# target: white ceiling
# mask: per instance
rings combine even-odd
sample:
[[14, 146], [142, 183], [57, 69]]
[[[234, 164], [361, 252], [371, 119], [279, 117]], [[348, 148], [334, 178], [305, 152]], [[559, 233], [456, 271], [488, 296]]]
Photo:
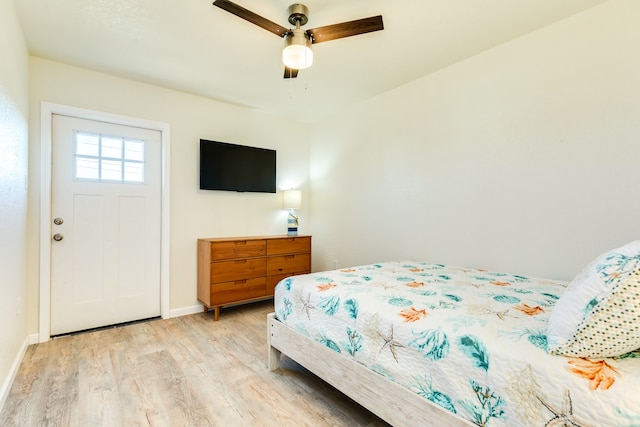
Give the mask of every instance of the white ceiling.
[[[297, 79], [284, 80], [281, 59], [283, 40], [271, 33], [212, 5], [212, 0], [14, 0], [31, 55], [117, 75], [215, 99], [286, 115], [301, 121], [313, 121], [345, 106], [379, 94], [507, 41], [604, 2], [598, 0], [305, 0], [310, 12], [306, 29], [382, 14], [385, 30], [314, 45], [314, 64], [310, 69], [301, 71]], [[292, 0], [233, 0], [238, 4], [283, 26], [289, 27], [287, 9]]]

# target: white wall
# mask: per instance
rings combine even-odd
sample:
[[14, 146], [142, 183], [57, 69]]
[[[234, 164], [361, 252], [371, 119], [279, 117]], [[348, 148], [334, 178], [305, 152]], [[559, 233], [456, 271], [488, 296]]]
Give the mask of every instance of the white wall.
[[636, 188], [640, 180], [640, 30], [640, 1], [624, 0], [605, 4], [505, 44], [347, 110], [314, 126], [311, 135], [311, 178], [315, 269], [330, 268], [332, 259], [342, 266], [394, 259], [419, 259], [569, 280], [598, 253], [640, 237], [640, 198]]
[[27, 161], [28, 143], [27, 123], [28, 109], [28, 54], [26, 46], [13, 4], [12, 0], [0, 0], [0, 259], [0, 409], [1, 409], [13, 375], [27, 343], [26, 272]]
[[[286, 212], [282, 209], [281, 194], [236, 193], [199, 190], [198, 154], [200, 137], [260, 147], [277, 149], [278, 186], [282, 189], [297, 187], [308, 193], [308, 147], [305, 127], [278, 117], [192, 95], [32, 57], [30, 64], [31, 151], [30, 156], [31, 186], [29, 223], [32, 228], [37, 228], [39, 219], [40, 177], [40, 102], [45, 101], [167, 123], [171, 126], [171, 152], [170, 297], [170, 309], [178, 310], [197, 306], [197, 274], [196, 239], [202, 237], [286, 234]], [[38, 236], [35, 232], [29, 240], [29, 270], [36, 272], [29, 278], [29, 332], [37, 332], [39, 307], [38, 258]], [[304, 205], [301, 214], [304, 218], [307, 210]], [[300, 231], [305, 232], [304, 221]]]

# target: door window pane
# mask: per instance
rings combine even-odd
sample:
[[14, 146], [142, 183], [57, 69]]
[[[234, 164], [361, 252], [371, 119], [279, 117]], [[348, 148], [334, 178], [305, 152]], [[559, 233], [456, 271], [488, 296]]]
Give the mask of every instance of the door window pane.
[[104, 137], [104, 135], [101, 139], [102, 145], [102, 157], [111, 158], [122, 158], [123, 138]]
[[76, 139], [76, 155], [99, 156], [99, 135], [94, 135], [88, 134], [78, 133]]
[[101, 175], [101, 180], [118, 181], [123, 181], [122, 170], [122, 162], [115, 160], [107, 160], [103, 159], [101, 163], [102, 168]]
[[77, 131], [75, 145], [75, 180], [88, 180], [133, 183], [144, 183], [144, 140], [125, 139], [121, 137], [108, 136]]
[[95, 180], [99, 180], [99, 160], [94, 158], [76, 158], [76, 179]]
[[144, 145], [144, 141], [138, 140], [125, 140], [125, 149], [124, 158], [127, 160], [144, 161], [144, 151], [143, 153]]

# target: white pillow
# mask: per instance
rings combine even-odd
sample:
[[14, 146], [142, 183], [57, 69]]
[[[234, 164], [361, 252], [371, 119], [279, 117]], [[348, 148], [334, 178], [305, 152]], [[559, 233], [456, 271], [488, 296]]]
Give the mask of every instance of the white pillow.
[[556, 304], [550, 316], [547, 333], [548, 351], [553, 354], [577, 357], [602, 358], [618, 356], [640, 348], [640, 240], [629, 243], [599, 256], [574, 278]]

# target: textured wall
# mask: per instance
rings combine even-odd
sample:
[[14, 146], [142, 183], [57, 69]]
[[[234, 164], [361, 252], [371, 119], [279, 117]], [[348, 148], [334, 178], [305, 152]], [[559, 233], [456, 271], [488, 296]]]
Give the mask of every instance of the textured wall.
[[28, 54], [13, 5], [12, 0], [0, 0], [0, 211], [0, 385], [0, 405], [5, 394], [12, 367], [16, 361], [27, 338], [26, 281], [27, 201], [27, 168], [28, 64]]

